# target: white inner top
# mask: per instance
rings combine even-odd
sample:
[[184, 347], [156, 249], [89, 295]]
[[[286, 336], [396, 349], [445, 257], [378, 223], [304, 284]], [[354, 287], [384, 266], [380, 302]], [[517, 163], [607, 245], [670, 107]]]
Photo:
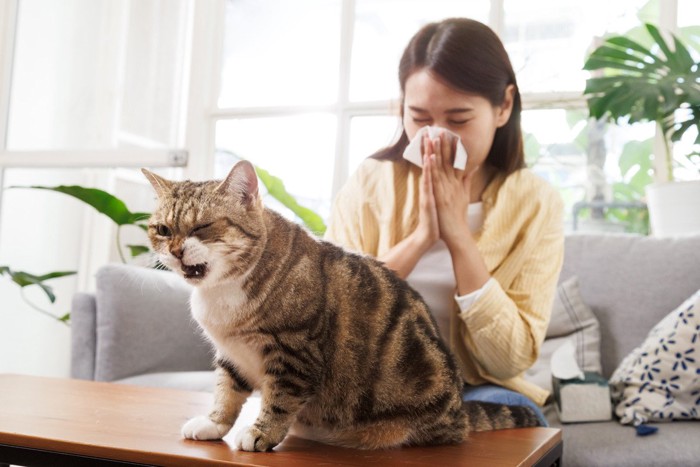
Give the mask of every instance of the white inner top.
[[[455, 297], [456, 285], [451, 257], [446, 245], [442, 240], [438, 240], [428, 252], [421, 257], [413, 270], [406, 279], [412, 287], [419, 292], [428, 305], [438, 325], [441, 336], [447, 343], [449, 339], [450, 317], [456, 298], [463, 312], [467, 309], [487, 286], [490, 281], [480, 289], [461, 297]], [[472, 233], [480, 231], [483, 225], [483, 211], [482, 202], [469, 204], [467, 214], [468, 225]]]

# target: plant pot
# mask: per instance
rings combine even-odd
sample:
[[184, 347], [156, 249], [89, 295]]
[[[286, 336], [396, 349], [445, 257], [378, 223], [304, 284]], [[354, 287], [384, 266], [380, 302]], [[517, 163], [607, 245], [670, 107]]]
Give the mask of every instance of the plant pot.
[[682, 181], [658, 183], [654, 183], [646, 187], [647, 203], [649, 211], [651, 233], [655, 236], [664, 237], [695, 234], [700, 234], [700, 180]]

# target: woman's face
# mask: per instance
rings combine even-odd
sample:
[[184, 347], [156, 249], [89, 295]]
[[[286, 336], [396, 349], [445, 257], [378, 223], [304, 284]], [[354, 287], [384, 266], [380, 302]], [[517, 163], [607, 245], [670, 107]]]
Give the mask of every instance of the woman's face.
[[492, 145], [496, 129], [506, 124], [511, 114], [514, 89], [513, 85], [508, 86], [503, 104], [495, 107], [486, 98], [473, 94], [468, 94], [455, 90], [436, 78], [424, 68], [410, 75], [405, 85], [403, 126], [409, 138], [413, 139], [419, 129], [427, 125], [443, 127], [459, 135], [468, 155], [467, 169], [483, 165]]

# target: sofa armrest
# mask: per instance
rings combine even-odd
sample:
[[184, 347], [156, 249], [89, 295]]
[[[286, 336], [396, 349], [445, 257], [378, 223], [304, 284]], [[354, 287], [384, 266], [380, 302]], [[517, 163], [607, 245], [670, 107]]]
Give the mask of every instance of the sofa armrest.
[[171, 272], [120, 264], [111, 264], [101, 267], [96, 276], [96, 342], [94, 379], [100, 381], [111, 381], [148, 373], [180, 371], [200, 371], [212, 369], [213, 355], [210, 344], [205, 339], [196, 323], [191, 317], [189, 309], [189, 299], [191, 288], [181, 277]]
[[93, 380], [95, 371], [96, 341], [96, 300], [94, 294], [82, 293], [77, 293], [73, 296], [71, 310], [71, 364], [70, 373], [73, 378], [89, 380]]

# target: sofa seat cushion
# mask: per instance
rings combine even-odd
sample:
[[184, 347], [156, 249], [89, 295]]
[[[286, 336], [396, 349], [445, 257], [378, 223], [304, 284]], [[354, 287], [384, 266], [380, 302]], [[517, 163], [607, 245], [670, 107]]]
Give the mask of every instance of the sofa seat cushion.
[[183, 371], [179, 372], [171, 372], [149, 373], [117, 380], [116, 383], [140, 386], [155, 387], [192, 391], [209, 392], [213, 392], [215, 385], [215, 373], [212, 371]]
[[569, 467], [593, 467], [598, 466], [637, 467], [641, 466], [650, 467], [683, 467], [697, 465], [700, 458], [700, 423], [689, 421], [679, 421], [660, 425], [657, 433], [647, 436], [637, 436], [634, 428], [615, 421], [569, 424], [561, 425], [553, 407], [548, 406], [545, 412], [550, 425], [555, 428], [562, 428], [563, 446], [563, 454], [562, 465]]

